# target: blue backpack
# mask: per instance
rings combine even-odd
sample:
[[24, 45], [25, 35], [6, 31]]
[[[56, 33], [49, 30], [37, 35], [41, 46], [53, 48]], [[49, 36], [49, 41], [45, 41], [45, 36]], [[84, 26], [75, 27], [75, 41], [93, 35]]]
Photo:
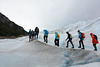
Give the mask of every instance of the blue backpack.
[[46, 29], [45, 32], [46, 34], [50, 34], [49, 33]]

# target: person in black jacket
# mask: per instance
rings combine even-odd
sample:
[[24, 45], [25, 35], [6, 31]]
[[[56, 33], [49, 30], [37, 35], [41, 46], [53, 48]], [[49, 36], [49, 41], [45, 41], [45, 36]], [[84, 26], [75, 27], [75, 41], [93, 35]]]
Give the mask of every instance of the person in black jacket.
[[36, 35], [37, 40], [38, 38], [39, 32], [39, 28], [37, 26], [35, 29]]
[[32, 33], [31, 28], [28, 33], [29, 37], [29, 43], [31, 40], [31, 35], [32, 37], [31, 31]]
[[68, 48], [69, 42], [72, 44], [72, 48], [74, 48], [73, 42], [72, 41], [72, 37], [70, 33], [68, 32], [65, 33], [69, 35], [68, 36], [66, 40], [68, 39], [66, 48]]
[[32, 30], [31, 32], [32, 36], [32, 40], [34, 40], [36, 35], [36, 32]]

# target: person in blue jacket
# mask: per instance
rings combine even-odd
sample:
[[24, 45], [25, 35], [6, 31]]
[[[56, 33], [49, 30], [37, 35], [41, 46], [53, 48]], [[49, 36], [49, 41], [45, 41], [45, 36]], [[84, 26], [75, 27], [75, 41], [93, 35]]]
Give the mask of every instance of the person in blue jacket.
[[59, 46], [59, 42], [60, 36], [56, 31], [55, 34], [55, 42], [54, 40], [55, 44], [55, 45]]
[[[80, 38], [79, 43], [79, 47], [77, 48], [85, 49], [84, 47], [84, 43], [83, 42], [84, 38], [82, 36], [82, 32], [81, 34], [80, 30], [77, 31], [79, 35], [79, 40]], [[81, 48], [81, 43], [83, 47], [84, 48]]]
[[44, 42], [48, 43], [48, 36], [49, 32], [46, 30], [44, 30]]

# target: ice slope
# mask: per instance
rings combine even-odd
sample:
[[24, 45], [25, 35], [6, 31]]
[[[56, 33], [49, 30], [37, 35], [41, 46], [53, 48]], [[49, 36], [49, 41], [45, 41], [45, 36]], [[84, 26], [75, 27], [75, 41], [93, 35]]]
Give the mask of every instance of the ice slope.
[[[69, 49], [57, 47], [56, 46], [52, 46], [48, 44], [46, 44], [40, 41], [36, 40], [29, 42], [28, 41], [28, 37], [21, 37], [23, 38], [12, 39], [8, 39], [0, 40], [0, 46], [5, 46], [3, 48], [1, 47], [3, 49], [0, 49], [0, 67], [67, 67], [72, 66], [70, 67], [76, 66], [80, 67], [85, 65], [86, 66], [90, 65], [90, 66], [94, 64], [98, 64], [99, 65], [94, 65], [95, 67], [99, 67], [100, 65], [99, 66], [100, 60], [100, 53], [98, 52], [91, 51], [89, 50], [73, 49], [67, 48]], [[1, 43], [4, 42], [5, 42], [4, 45]], [[15, 42], [10, 42], [13, 41]], [[13, 48], [12, 46], [13, 44]]]
[[[31, 42], [28, 42], [28, 37], [23, 37], [15, 39], [1, 39], [0, 42], [0, 67], [69, 67], [67, 66], [74, 67], [100, 67], [100, 45], [97, 45], [98, 49], [98, 51], [97, 52], [93, 51], [93, 47], [91, 42], [91, 38], [89, 34], [90, 33], [92, 32], [95, 33], [100, 39], [100, 20], [98, 18], [94, 20], [92, 20], [79, 22], [75, 24], [70, 25], [54, 31], [49, 32], [54, 34], [49, 34], [49, 44], [47, 44], [43, 43], [43, 36], [42, 32], [39, 36], [39, 40], [41, 41], [35, 40]], [[85, 50], [78, 49], [78, 40], [79, 42], [77, 31], [78, 30], [80, 29], [80, 30], [85, 33], [86, 37], [84, 41], [85, 45]], [[65, 33], [67, 31], [68, 31], [74, 36], [73, 40], [74, 46], [75, 44], [75, 49], [71, 49], [71, 44], [69, 44], [69, 48], [65, 48], [66, 44], [66, 42], [65, 40], [67, 36]], [[54, 43], [54, 39], [55, 37], [54, 32], [57, 31], [59, 34], [60, 32], [60, 47], [55, 46]], [[100, 41], [100, 40], [99, 38], [99, 43]]]
[[[82, 30], [80, 31], [86, 32], [91, 30], [98, 32], [96, 31], [100, 31], [97, 29], [100, 29], [100, 18], [97, 18], [93, 20], [84, 21], [80, 21], [76, 23], [69, 25], [65, 25], [67, 26], [60, 28], [62, 29], [58, 29], [50, 32], [55, 32], [55, 31], [60, 33], [64, 33], [64, 35], [66, 31], [68, 31], [72, 33], [76, 33], [78, 29], [79, 30]], [[93, 30], [93, 29], [94, 29], [95, 30]]]
[[[22, 38], [10, 39], [0, 39], [0, 50], [1, 52], [4, 51], [12, 50], [17, 48], [24, 44], [23, 41], [25, 38], [26, 40], [26, 37], [20, 37]], [[28, 40], [29, 39], [27, 39], [27, 40]], [[25, 41], [24, 40], [24, 42], [25, 42]], [[18, 45], [17, 46], [17, 44], [18, 44]]]
[[57, 30], [54, 30], [60, 33], [62, 33], [63, 31], [64, 35], [66, 31], [69, 31], [73, 36], [77, 36], [77, 34], [78, 36], [77, 31], [80, 30], [85, 33], [87, 34], [91, 34], [89, 33], [91, 32], [97, 35], [98, 35], [99, 38], [100, 32], [100, 18], [97, 18], [97, 19], [85, 21], [81, 21], [74, 24], [72, 24]]

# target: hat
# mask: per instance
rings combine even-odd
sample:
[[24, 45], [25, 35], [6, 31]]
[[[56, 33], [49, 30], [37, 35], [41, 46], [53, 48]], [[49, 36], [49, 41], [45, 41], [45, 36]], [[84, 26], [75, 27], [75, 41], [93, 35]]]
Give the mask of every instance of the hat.
[[93, 33], [90, 33], [90, 35], [93, 35]]
[[76, 31], [79, 32], [80, 32], [80, 30]]
[[66, 33], [68, 34], [70, 32], [67, 31]]

